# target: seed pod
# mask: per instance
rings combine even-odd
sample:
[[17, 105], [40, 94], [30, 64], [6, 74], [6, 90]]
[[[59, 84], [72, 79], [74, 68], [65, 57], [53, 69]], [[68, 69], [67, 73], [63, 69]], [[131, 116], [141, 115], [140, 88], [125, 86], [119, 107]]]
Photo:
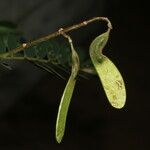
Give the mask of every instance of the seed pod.
[[104, 90], [109, 101], [112, 106], [119, 109], [123, 107], [125, 104], [126, 98], [126, 94], [125, 85], [122, 77], [119, 71], [112, 61], [109, 58], [102, 54], [102, 51], [105, 46], [107, 43], [109, 36], [109, 31], [110, 33], [109, 29], [108, 31], [102, 34], [94, 39], [90, 46], [90, 56], [93, 64], [102, 83]]
[[56, 139], [59, 144], [61, 142], [64, 135], [66, 122], [67, 115], [70, 103], [73, 93], [76, 81], [76, 79], [79, 69], [79, 59], [78, 55], [75, 50], [72, 43], [72, 41], [69, 37], [69, 42], [71, 47], [72, 53], [72, 69], [71, 74], [64, 91], [63, 93], [59, 107], [57, 118], [56, 125]]

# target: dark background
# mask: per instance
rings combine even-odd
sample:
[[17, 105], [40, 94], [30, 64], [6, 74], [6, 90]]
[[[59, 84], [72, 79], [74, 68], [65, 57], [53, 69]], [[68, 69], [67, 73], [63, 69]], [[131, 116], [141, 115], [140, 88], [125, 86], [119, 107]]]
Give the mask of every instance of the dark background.
[[[113, 109], [109, 104], [97, 77], [91, 77], [89, 81], [84, 79], [78, 81], [74, 94], [69, 111], [66, 130], [62, 144], [57, 144], [55, 140], [55, 124], [59, 103], [66, 81], [49, 74], [39, 69], [27, 62], [11, 62], [15, 67], [13, 71], [5, 72], [0, 72], [0, 150], [34, 150], [63, 149], [67, 150], [72, 149], [76, 150], [79, 149], [95, 150], [99, 149], [112, 150], [150, 150], [149, 137], [149, 116], [150, 112], [149, 83], [149, 40], [150, 26], [148, 13], [148, 9], [144, 1], [121, 1], [117, 0], [113, 1], [106, 0], [100, 1], [96, 0], [92, 1], [69, 1], [65, 0], [59, 1], [20, 1], [0, 0], [0, 14], [1, 20], [8, 20], [16, 22], [24, 32], [28, 39], [36, 38], [43, 35], [50, 33], [64, 26], [68, 26], [73, 24], [95, 16], [107, 16], [111, 21], [113, 25], [113, 30], [106, 51], [107, 56], [112, 59], [122, 73], [126, 84], [127, 92], [127, 101], [125, 107], [120, 110]], [[81, 30], [73, 35], [75, 40], [79, 38], [79, 43], [88, 46], [90, 40], [89, 36], [92, 38], [99, 34], [100, 28], [98, 28], [99, 24], [95, 24], [86, 32]]]

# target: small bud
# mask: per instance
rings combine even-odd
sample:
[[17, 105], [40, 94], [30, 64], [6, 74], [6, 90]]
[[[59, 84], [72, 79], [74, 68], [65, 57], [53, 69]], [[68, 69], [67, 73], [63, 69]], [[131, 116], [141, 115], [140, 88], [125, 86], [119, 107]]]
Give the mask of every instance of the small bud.
[[85, 25], [87, 25], [87, 22], [85, 21], [82, 23]]
[[28, 45], [25, 43], [23, 43], [22, 46], [24, 48]]

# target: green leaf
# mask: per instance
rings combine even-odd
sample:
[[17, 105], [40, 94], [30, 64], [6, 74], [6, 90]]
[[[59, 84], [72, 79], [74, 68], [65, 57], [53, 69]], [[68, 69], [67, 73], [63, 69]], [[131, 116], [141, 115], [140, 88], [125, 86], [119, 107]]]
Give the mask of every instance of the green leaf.
[[0, 38], [0, 54], [3, 53], [7, 52], [6, 51], [6, 47], [4, 43], [3, 37], [1, 35]]
[[125, 85], [122, 77], [118, 69], [117, 68], [109, 58], [102, 54], [102, 51], [106, 44], [108, 40], [109, 34], [109, 29], [108, 31], [97, 37], [94, 40], [91, 44], [90, 47], [90, 56], [94, 66], [101, 81], [105, 92], [107, 97], [109, 101], [112, 106], [119, 109], [123, 107], [125, 104], [126, 98], [126, 94]]
[[16, 34], [20, 33], [18, 29], [17, 30], [17, 25], [11, 22], [7, 21], [0, 21], [0, 35], [3, 34]]
[[72, 56], [72, 69], [71, 74], [64, 91], [63, 93], [59, 107], [57, 118], [56, 125], [56, 139], [59, 144], [61, 142], [64, 135], [65, 129], [66, 121], [68, 110], [70, 103], [73, 93], [76, 81], [76, 79], [79, 69], [79, 59], [78, 55], [75, 50], [72, 43], [71, 41], [70, 46], [71, 44]]
[[[56, 39], [53, 39], [42, 42], [28, 48], [25, 48], [21, 51], [16, 53], [12, 53], [12, 50], [18, 47], [21, 47], [22, 45], [21, 40], [20, 42], [21, 37], [15, 34], [11, 34], [5, 33], [7, 34], [0, 34], [0, 61], [3, 60], [27, 60], [36, 64], [37, 63], [41, 63], [40, 66], [41, 66], [45, 65], [50, 67], [51, 69], [51, 71], [46, 67], [39, 67], [49, 72], [53, 72], [53, 73], [59, 75], [57, 74], [60, 74], [53, 70], [54, 66], [60, 66], [66, 68], [70, 68], [71, 66], [71, 60], [72, 60], [71, 56], [70, 45], [66, 42], [57, 41]], [[93, 70], [91, 67], [91, 61], [89, 57], [86, 56], [88, 55], [87, 51], [79, 47], [77, 52], [79, 56], [81, 64], [81, 73], [92, 74]]]

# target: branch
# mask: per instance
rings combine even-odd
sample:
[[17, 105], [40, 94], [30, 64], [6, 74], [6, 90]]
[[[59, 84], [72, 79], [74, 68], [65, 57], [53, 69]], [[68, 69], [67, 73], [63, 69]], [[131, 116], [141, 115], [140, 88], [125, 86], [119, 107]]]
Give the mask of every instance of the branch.
[[[55, 32], [51, 34], [38, 39], [27, 43], [23, 43], [21, 46], [11, 50], [10, 53], [7, 53], [3, 55], [3, 57], [7, 57], [8, 55], [17, 53], [24, 50], [25, 49], [38, 44], [39, 43], [43, 42], [58, 36], [61, 35], [60, 31], [56, 31], [58, 32]], [[103, 21], [107, 22], [108, 30], [111, 30], [112, 28], [111, 22], [110, 22], [108, 18], [104, 17], [94, 17], [94, 18], [87, 20], [75, 25], [71, 26], [67, 28], [64, 28], [63, 31], [65, 33], [70, 31], [75, 30], [79, 28], [83, 27], [93, 22], [98, 21]]]

